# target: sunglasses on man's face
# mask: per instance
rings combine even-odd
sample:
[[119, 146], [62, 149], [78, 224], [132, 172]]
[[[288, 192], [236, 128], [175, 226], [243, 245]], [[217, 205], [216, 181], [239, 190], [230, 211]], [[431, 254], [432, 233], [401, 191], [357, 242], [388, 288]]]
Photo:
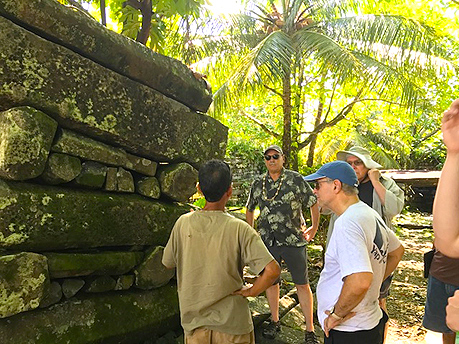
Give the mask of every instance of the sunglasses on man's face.
[[280, 158], [280, 155], [278, 154], [275, 154], [271, 155], [264, 155], [264, 159], [267, 161], [271, 160], [272, 157], [275, 161], [276, 160]]

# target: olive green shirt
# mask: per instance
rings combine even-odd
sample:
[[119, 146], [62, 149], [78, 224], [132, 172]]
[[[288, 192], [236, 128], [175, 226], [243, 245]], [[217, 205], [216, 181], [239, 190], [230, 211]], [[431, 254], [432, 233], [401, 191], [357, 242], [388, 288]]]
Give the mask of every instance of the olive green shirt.
[[203, 211], [190, 212], [182, 216], [177, 220], [163, 254], [163, 264], [168, 267], [176, 267], [179, 300], [182, 326], [187, 334], [197, 328], [202, 327], [212, 330], [232, 334], [246, 334], [253, 330], [252, 318], [247, 299], [241, 296], [231, 294], [243, 286], [243, 269], [245, 265], [249, 265], [252, 271], [258, 275], [273, 259], [254, 229], [245, 222], [234, 217], [223, 211]]

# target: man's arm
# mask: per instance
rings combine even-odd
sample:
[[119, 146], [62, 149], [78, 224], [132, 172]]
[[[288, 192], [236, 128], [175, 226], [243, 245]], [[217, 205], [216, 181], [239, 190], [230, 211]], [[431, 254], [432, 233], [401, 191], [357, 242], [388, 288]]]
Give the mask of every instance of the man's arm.
[[329, 330], [333, 328], [354, 316], [355, 314], [352, 310], [362, 301], [370, 287], [374, 275], [370, 272], [360, 272], [345, 276], [344, 283], [340, 295], [337, 302], [334, 307], [334, 314], [343, 319], [340, 320], [332, 316], [328, 310], [325, 313], [329, 315], [324, 321], [324, 332], [328, 338]]
[[278, 263], [274, 260], [267, 264], [260, 276], [256, 279], [254, 284], [250, 287], [244, 287], [238, 290], [233, 293], [235, 295], [240, 295], [244, 297], [253, 297], [257, 296], [264, 291], [269, 287], [273, 285], [274, 281], [279, 277], [280, 273], [280, 268]]
[[404, 253], [404, 248], [401, 244], [398, 248], [393, 251], [388, 253], [387, 260], [386, 269], [384, 274], [383, 281], [395, 270], [402, 257]]
[[251, 211], [246, 208], [246, 222], [252, 227], [254, 227], [254, 211]]
[[442, 121], [443, 140], [447, 148], [447, 156], [438, 185], [434, 202], [433, 211], [433, 227], [435, 235], [435, 242], [436, 246], [441, 252], [450, 257], [459, 258], [459, 98], [451, 104], [450, 110], [445, 111]]
[[308, 242], [313, 239], [318, 229], [320, 217], [320, 215], [318, 203], [315, 203], [314, 205], [310, 207], [311, 219], [311, 221], [312, 225], [303, 232], [304, 237]]
[[368, 176], [374, 188], [374, 189], [378, 196], [383, 206], [385, 205], [386, 197], [386, 189], [384, 186], [380, 181], [381, 174], [379, 170], [377, 169], [370, 169], [368, 172]]

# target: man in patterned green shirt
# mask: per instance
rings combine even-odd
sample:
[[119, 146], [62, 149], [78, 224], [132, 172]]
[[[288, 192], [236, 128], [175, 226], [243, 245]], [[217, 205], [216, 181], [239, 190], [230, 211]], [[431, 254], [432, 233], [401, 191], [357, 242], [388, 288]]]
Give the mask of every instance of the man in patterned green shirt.
[[[307, 344], [313, 344], [318, 343], [314, 330], [313, 319], [313, 298], [308, 279], [306, 244], [314, 237], [318, 228], [319, 218], [319, 212], [315, 196], [310, 187], [299, 173], [283, 168], [284, 158], [282, 149], [276, 145], [271, 145], [264, 151], [264, 156], [267, 173], [258, 177], [253, 181], [246, 207], [246, 219], [250, 225], [254, 226], [254, 211], [257, 205], [260, 209], [260, 214], [258, 218], [257, 227], [263, 241], [270, 252], [279, 264], [284, 260], [291, 274], [296, 287], [301, 308], [305, 317], [306, 327], [305, 339]], [[267, 289], [266, 293], [271, 313], [271, 321], [262, 332], [263, 336], [273, 339], [280, 330], [279, 315], [279, 279], [273, 285]], [[311, 209], [311, 215], [312, 227], [306, 228], [303, 213], [309, 208]]]

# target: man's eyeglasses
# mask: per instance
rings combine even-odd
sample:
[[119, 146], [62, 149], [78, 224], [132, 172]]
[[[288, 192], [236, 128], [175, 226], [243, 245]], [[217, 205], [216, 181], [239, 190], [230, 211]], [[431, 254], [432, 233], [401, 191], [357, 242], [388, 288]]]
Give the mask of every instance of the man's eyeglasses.
[[328, 179], [316, 181], [315, 184], [314, 189], [318, 190], [320, 189], [320, 185], [321, 183], [325, 183], [334, 182], [332, 181], [334, 180], [330, 179], [326, 178]]
[[356, 160], [354, 161], [347, 161], [348, 164], [352, 166], [353, 165], [359, 167], [357, 166], [362, 166], [363, 164], [364, 163], [360, 160]]
[[264, 155], [264, 159], [267, 161], [270, 161], [272, 157], [275, 161], [276, 160], [280, 158], [280, 155], [278, 154], [275, 154], [271, 155]]

